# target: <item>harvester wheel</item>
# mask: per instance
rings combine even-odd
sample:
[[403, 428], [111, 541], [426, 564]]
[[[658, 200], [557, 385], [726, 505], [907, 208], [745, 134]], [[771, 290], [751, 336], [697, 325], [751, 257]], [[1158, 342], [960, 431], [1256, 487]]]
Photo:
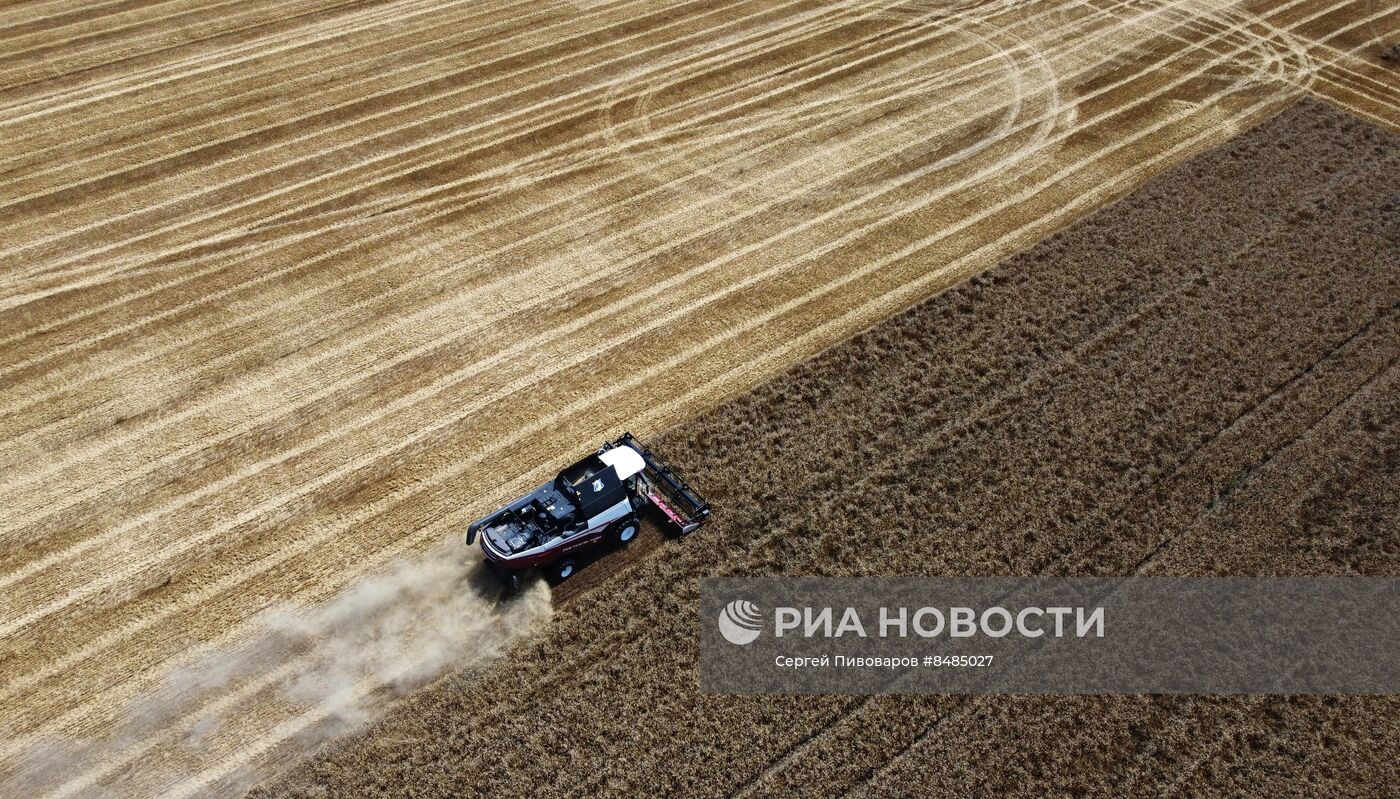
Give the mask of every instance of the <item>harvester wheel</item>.
[[611, 531], [611, 537], [614, 543], [618, 545], [625, 545], [635, 539], [639, 532], [640, 528], [640, 524], [638, 520], [635, 516], [628, 516], [615, 523]]
[[557, 562], [552, 568], [554, 578], [561, 581], [571, 576], [575, 570], [575, 564], [573, 560], [567, 559]]

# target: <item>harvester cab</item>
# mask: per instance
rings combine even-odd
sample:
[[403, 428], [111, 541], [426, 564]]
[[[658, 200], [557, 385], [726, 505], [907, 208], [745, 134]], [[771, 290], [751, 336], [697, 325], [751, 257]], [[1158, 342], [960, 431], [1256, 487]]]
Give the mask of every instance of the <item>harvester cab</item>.
[[544, 568], [557, 580], [566, 579], [576, 571], [578, 556], [607, 542], [619, 546], [632, 542], [640, 530], [640, 514], [649, 511], [660, 525], [677, 535], [687, 535], [702, 526], [709, 517], [710, 507], [675, 470], [628, 432], [559, 472], [554, 479], [469, 525], [466, 537], [468, 547], [479, 541], [487, 563], [510, 589], [517, 589], [522, 573], [533, 568]]

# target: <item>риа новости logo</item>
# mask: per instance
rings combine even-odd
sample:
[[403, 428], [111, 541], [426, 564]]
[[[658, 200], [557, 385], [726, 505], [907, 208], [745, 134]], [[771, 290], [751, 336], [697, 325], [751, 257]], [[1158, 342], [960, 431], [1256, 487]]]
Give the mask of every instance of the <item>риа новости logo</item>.
[[718, 624], [722, 636], [729, 642], [736, 645], [746, 645], [752, 642], [761, 634], [761, 613], [757, 605], [746, 600], [734, 600], [727, 604], [719, 613]]

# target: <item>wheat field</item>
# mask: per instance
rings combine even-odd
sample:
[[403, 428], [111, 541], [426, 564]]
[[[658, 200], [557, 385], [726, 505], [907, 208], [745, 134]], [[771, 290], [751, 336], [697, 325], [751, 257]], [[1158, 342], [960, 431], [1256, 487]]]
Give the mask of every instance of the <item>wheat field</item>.
[[[1241, 2], [1166, 0], [598, 2], [451, 0], [240, 2], [33, 0], [0, 11], [0, 557], [0, 780], [43, 768], [42, 795], [234, 792], [302, 753], [298, 737], [331, 714], [323, 701], [291, 702], [274, 688], [315, 653], [317, 635], [224, 681], [208, 680], [156, 728], [128, 736], [132, 701], [160, 690], [191, 653], [241, 651], [262, 637], [269, 609], [316, 606], [456, 539], [468, 521], [621, 428], [646, 436], [675, 424], [986, 268], [1307, 95], [1322, 98], [1383, 126], [1400, 127], [1400, 70], [1382, 54], [1400, 38], [1400, 9], [1386, 0]], [[226, 723], [191, 738], [187, 730], [212, 714]], [[355, 687], [372, 709], [383, 692], [371, 681]], [[548, 614], [535, 605], [519, 630]]]
[[418, 691], [353, 737], [348, 735], [253, 792], [260, 799], [333, 796], [498, 797], [690, 796], [731, 797], [1243, 797], [1382, 796], [1400, 777], [1400, 696], [954, 694], [740, 695], [704, 690], [704, 629], [716, 620], [698, 607], [704, 578], [776, 575], [1392, 575], [1400, 573], [1400, 480], [1400, 137], [1325, 103], [1304, 99], [1241, 135], [1150, 179], [1122, 200], [652, 440], [709, 494], [715, 513], [707, 528], [682, 540], [636, 543], [584, 569], [614, 572], [580, 592], [573, 577], [559, 586], [550, 623], [488, 668], [462, 670]]

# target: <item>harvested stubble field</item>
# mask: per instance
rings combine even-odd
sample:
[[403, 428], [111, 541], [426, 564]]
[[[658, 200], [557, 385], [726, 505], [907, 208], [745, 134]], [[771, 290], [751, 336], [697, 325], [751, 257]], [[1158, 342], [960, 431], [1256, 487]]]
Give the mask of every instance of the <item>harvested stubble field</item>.
[[[1400, 36], [1400, 8], [1385, 0], [838, 1], [552, 2], [548, 0], [314, 0], [195, 3], [191, 0], [21, 0], [0, 14], [0, 608], [0, 782], [42, 795], [231, 793], [298, 754], [349, 709], [372, 716], [404, 674], [371, 646], [349, 696], [324, 666], [325, 657], [408, 625], [387, 597], [448, 613], [477, 575], [439, 564], [467, 521], [619, 428], [646, 435], [673, 425], [982, 270], [1307, 95], [1325, 98], [1381, 125], [1400, 126], [1400, 79], [1384, 48]], [[560, 596], [564, 601], [649, 550], [602, 562]], [[521, 631], [549, 612], [540, 590], [501, 627]], [[265, 611], [324, 602], [310, 623], [266, 622]], [[436, 595], [399, 581], [406, 561], [440, 577]], [[286, 682], [305, 672], [329, 677], [310, 698], [286, 694]], [[775, 488], [815, 463], [796, 454], [771, 477]], [[973, 353], [942, 368], [997, 371]], [[140, 699], [175, 683], [179, 701]], [[427, 652], [430, 666], [463, 653]]]
[[459, 795], [950, 796], [1379, 796], [1400, 780], [1400, 703], [1393, 697], [737, 697], [700, 695], [697, 688], [697, 577], [724, 574], [1400, 574], [1400, 138], [1317, 102], [1304, 101], [1252, 132], [1151, 181], [1120, 203], [741, 397], [668, 432], [659, 442], [714, 496], [716, 520], [697, 535], [638, 556], [601, 589], [571, 596], [542, 634], [484, 672], [455, 676], [417, 694], [362, 738], [340, 745], [257, 796]]

